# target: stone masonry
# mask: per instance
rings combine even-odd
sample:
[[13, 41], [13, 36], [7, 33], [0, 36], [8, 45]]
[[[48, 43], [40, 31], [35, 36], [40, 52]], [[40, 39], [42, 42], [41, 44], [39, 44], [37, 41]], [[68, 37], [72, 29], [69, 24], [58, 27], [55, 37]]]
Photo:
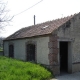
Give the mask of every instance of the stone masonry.
[[49, 38], [49, 44], [48, 42], [49, 52], [49, 56], [48, 54], [49, 59], [49, 63], [51, 71], [55, 74], [58, 74], [59, 73], [59, 69], [58, 58], [58, 51], [59, 51], [58, 47], [58, 43], [57, 39], [58, 39], [57, 35], [51, 35]]

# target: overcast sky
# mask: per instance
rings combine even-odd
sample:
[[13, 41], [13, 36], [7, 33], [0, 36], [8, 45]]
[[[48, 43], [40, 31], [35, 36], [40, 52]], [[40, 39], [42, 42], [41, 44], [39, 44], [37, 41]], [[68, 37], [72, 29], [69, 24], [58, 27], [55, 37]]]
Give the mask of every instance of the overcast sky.
[[[16, 15], [16, 16], [13, 18], [12, 22], [10, 22], [10, 26], [7, 26], [5, 27], [5, 31], [2, 32], [2, 34], [0, 36], [8, 37], [7, 36], [11, 35], [12, 33], [14, 33], [15, 31], [19, 30], [20, 28], [27, 27], [27, 26], [33, 25], [35, 23], [33, 22], [33, 16], [36, 15], [36, 24], [44, 22], [49, 20], [52, 20], [57, 18], [65, 17], [65, 16], [68, 16], [72, 14], [74, 14], [80, 12], [80, 0], [4, 0], [5, 2], [9, 2], [7, 3], [7, 9], [9, 9], [11, 11], [9, 13], [10, 16]], [[38, 4], [37, 5], [29, 9], [28, 8], [34, 5], [34, 4], [36, 4], [37, 2], [42, 1]], [[28, 10], [22, 13], [22, 14], [18, 14], [19, 13], [27, 9], [27, 8]], [[16, 15], [17, 13], [18, 15]]]

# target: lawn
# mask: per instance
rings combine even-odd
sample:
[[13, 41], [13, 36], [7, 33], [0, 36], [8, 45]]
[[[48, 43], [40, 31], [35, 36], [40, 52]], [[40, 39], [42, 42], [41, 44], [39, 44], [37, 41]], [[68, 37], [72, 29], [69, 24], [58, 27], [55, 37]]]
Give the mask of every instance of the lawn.
[[25, 62], [13, 59], [5, 57], [1, 57], [0, 55], [0, 80], [46, 80], [50, 79], [52, 75], [51, 76], [51, 72], [50, 72], [46, 69], [38, 64], [31, 63], [29, 62]]

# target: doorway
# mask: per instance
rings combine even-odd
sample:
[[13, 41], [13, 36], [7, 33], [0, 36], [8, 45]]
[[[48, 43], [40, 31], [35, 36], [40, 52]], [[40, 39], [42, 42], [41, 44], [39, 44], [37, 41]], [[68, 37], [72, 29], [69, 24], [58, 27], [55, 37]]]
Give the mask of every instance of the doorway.
[[60, 42], [60, 46], [59, 44], [60, 50], [60, 72], [68, 72], [68, 42], [62, 42], [64, 41]]
[[33, 44], [27, 44], [27, 61], [35, 61], [35, 45]]
[[14, 45], [9, 45], [9, 57], [14, 58]]

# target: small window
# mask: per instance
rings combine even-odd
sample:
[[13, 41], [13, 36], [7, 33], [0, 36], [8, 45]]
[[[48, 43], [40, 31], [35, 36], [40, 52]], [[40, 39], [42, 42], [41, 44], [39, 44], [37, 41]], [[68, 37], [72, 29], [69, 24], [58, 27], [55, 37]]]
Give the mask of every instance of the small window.
[[41, 28], [43, 30], [49, 27], [49, 25], [47, 25]]
[[69, 20], [66, 24], [66, 28], [70, 27], [71, 22]]

